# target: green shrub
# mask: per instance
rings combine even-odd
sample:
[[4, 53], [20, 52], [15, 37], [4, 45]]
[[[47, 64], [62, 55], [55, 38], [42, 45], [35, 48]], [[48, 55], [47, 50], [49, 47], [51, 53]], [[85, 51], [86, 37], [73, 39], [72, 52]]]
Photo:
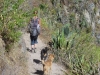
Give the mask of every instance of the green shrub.
[[76, 37], [75, 37], [73, 41], [74, 41], [74, 43], [72, 47], [70, 45], [70, 49], [69, 50], [67, 49], [66, 53], [68, 54], [65, 54], [69, 56], [67, 56], [69, 61], [69, 62], [65, 64], [68, 64], [70, 66], [70, 70], [71, 69], [73, 74], [76, 75], [88, 75], [89, 74], [90, 75], [95, 74], [93, 75], [97, 74], [98, 64], [97, 66], [98, 62], [99, 60], [100, 62], [100, 58], [97, 56], [100, 56], [100, 53], [97, 53], [100, 49], [99, 47], [98, 50], [96, 46], [93, 42], [93, 37], [92, 39], [90, 34], [87, 34], [83, 32], [83, 33]]
[[22, 14], [24, 14], [24, 12], [20, 9], [19, 8], [20, 6], [23, 1], [24, 0], [12, 0], [8, 1], [10, 0], [8, 0], [2, 1], [3, 5], [4, 3], [3, 8], [0, 8], [2, 11], [0, 15], [0, 34], [2, 37], [2, 38], [4, 41], [6, 45], [6, 49], [8, 53], [11, 46], [13, 46], [13, 42], [14, 43], [18, 41], [20, 36], [21, 36], [20, 28], [23, 28], [25, 25], [25, 21], [27, 21], [27, 16]]
[[60, 60], [62, 62], [68, 67], [70, 67], [67, 69], [70, 69], [71, 73], [71, 75], [92, 75], [92, 74], [96, 75], [98, 72], [98, 65], [97, 65], [99, 61], [100, 63], [100, 47], [97, 47], [94, 42], [94, 37], [93, 39], [90, 33], [86, 33], [83, 29], [82, 32], [79, 34], [78, 34], [74, 32], [70, 32], [66, 38], [65, 35], [61, 32], [62, 33], [58, 32], [53, 39], [54, 51], [56, 58], [56, 60]]
[[39, 5], [39, 7], [42, 11], [43, 10], [47, 8], [47, 5], [43, 3]]

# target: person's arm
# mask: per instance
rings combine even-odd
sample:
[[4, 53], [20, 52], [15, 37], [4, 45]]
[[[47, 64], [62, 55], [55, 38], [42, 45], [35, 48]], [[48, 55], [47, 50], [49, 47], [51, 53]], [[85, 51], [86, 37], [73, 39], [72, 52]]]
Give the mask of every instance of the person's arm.
[[40, 26], [41, 26], [41, 21], [39, 17], [38, 21]]
[[41, 21], [42, 20], [38, 19], [38, 24], [37, 28], [38, 32], [38, 35], [40, 35], [40, 31]]

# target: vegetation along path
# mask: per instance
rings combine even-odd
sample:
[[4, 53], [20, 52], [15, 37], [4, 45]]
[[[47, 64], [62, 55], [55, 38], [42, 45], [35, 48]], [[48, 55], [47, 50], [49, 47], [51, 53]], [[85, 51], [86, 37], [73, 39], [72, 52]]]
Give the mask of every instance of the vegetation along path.
[[[28, 50], [28, 66], [29, 70], [28, 68], [29, 71], [28, 71], [30, 75], [43, 75], [43, 67], [41, 63], [40, 54], [41, 50], [47, 45], [45, 44], [44, 44], [42, 40], [39, 38], [38, 41], [38, 45], [36, 51], [36, 53], [30, 52]], [[62, 66], [55, 63], [53, 63], [51, 73], [51, 75], [64, 75], [64, 71], [63, 73], [64, 68]], [[31, 48], [30, 43], [30, 39], [29, 35], [30, 37], [29, 33], [26, 33], [23, 35], [26, 45], [27, 48]]]

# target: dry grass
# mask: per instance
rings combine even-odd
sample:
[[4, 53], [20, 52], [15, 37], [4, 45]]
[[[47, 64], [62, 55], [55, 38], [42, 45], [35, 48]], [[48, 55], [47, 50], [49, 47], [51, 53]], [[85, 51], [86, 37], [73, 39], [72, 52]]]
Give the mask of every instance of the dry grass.
[[41, 31], [40, 37], [44, 42], [45, 43], [49, 43], [47, 42], [51, 41], [51, 32], [49, 28], [43, 28], [42, 26]]
[[[17, 42], [11, 50], [11, 53], [10, 51], [8, 55], [8, 53], [0, 54], [0, 59], [1, 57], [0, 62], [0, 75], [3, 75], [1, 74], [6, 75], [28, 75], [27, 61], [27, 57], [25, 56], [27, 56], [26, 52], [22, 52], [22, 46], [19, 47], [19, 45]], [[1, 45], [0, 47], [1, 49]]]

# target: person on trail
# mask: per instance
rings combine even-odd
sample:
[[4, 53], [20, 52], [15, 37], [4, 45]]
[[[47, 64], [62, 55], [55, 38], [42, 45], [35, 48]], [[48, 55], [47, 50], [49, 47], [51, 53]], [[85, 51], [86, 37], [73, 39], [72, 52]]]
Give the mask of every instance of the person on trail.
[[31, 46], [31, 53], [34, 49], [34, 53], [36, 53], [36, 51], [35, 51], [38, 41], [37, 42], [38, 36], [40, 33], [40, 20], [37, 15], [39, 13], [36, 11], [34, 11], [33, 15], [34, 15], [31, 20], [28, 26], [30, 34]]

